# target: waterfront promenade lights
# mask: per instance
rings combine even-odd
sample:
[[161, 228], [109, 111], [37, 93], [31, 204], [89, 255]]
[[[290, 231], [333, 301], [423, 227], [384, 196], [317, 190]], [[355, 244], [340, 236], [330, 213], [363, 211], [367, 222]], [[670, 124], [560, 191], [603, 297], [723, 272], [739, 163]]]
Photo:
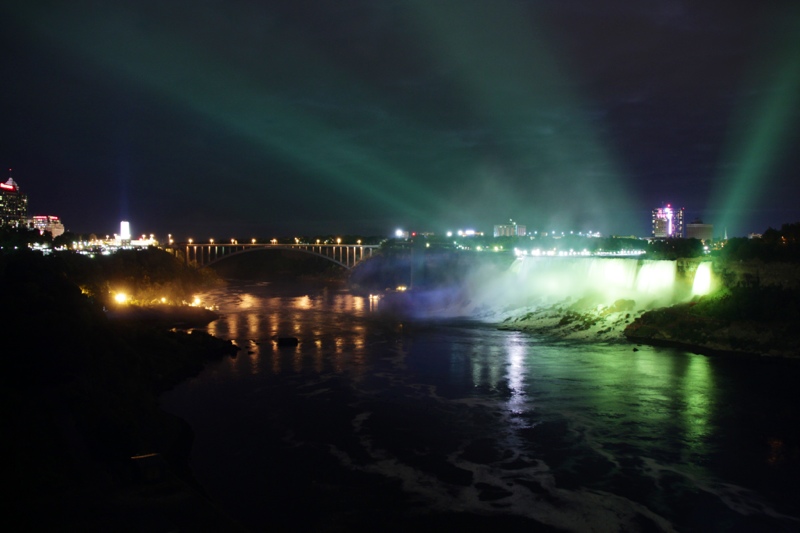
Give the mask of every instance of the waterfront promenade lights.
[[254, 238], [252, 239], [251, 240], [251, 244], [256, 244], [256, 239]]
[[190, 239], [189, 237], [188, 242], [190, 245], [193, 243], [193, 239], [191, 238]]
[[272, 245], [277, 244], [277, 239], [274, 238], [270, 241]]
[[316, 244], [319, 245], [320, 243], [320, 239], [316, 239]]
[[210, 238], [209, 242], [211, 243], [209, 244], [214, 244], [214, 239], [212, 238]]
[[337, 244], [341, 244], [341, 238], [337, 238]]
[[361, 241], [362, 243], [361, 239], [358, 239], [357, 242], [358, 245], [361, 245]]

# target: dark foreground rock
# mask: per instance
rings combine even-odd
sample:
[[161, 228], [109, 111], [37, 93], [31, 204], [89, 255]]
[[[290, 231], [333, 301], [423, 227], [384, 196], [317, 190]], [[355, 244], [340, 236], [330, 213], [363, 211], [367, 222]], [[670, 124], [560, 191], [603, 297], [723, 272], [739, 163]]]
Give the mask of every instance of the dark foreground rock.
[[[169, 329], [181, 324], [206, 324], [212, 316], [205, 310], [191, 308], [135, 312], [133, 317], [109, 317], [98, 303], [88, 298], [66, 275], [41, 260], [29, 260], [19, 269], [9, 260], [5, 268], [0, 268], [0, 321], [4, 326], [4, 335], [0, 336], [0, 432], [4, 462], [1, 486], [5, 498], [6, 522], [21, 531], [236, 531], [239, 527], [216, 508], [193, 479], [187, 464], [192, 435], [186, 423], [160, 410], [157, 396], [178, 382], [201, 371], [207, 362], [237, 353], [235, 345], [199, 331]], [[138, 467], [134, 457], [156, 457], [156, 470]]]

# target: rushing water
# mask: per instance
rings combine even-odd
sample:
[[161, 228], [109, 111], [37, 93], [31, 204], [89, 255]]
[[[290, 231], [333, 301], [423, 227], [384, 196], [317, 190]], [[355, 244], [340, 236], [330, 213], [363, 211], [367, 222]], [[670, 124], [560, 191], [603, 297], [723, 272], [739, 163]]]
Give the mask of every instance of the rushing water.
[[[330, 289], [259, 284], [235, 285], [205, 297], [216, 301], [224, 317], [207, 327], [212, 334], [234, 340], [243, 349], [236, 358], [221, 361], [162, 397], [164, 407], [189, 421], [196, 435], [190, 463], [197, 479], [229, 514], [256, 531], [406, 531], [410, 529], [464, 530], [677, 531], [800, 531], [799, 366], [793, 362], [699, 356], [678, 350], [625, 344], [567, 344], [473, 322], [406, 323], [380, 314], [381, 302]], [[274, 337], [297, 336], [299, 345], [279, 348]]]

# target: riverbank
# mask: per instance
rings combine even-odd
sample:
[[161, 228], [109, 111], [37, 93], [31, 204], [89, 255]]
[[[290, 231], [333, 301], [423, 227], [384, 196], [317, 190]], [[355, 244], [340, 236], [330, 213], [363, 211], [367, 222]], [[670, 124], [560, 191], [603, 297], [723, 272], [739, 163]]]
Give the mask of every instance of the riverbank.
[[148, 324], [156, 327], [171, 328], [184, 328], [201, 327], [219, 318], [219, 314], [209, 309], [185, 305], [181, 306], [169, 305], [146, 306], [128, 305], [120, 305], [106, 311], [106, 315], [111, 321], [141, 324]]
[[730, 354], [772, 357], [800, 357], [800, 338], [796, 333], [800, 328], [797, 291], [772, 287], [768, 288], [739, 288], [719, 291], [692, 301], [654, 309], [638, 309], [634, 300], [619, 300], [610, 305], [590, 303], [582, 300], [574, 301], [567, 299], [554, 304], [518, 310], [500, 321], [498, 329], [521, 331], [556, 339], [590, 342], [630, 341], [636, 343], [674, 346], [691, 352], [709, 355]]
[[699, 302], [691, 302], [647, 312], [625, 328], [623, 334], [630, 341], [656, 345], [668, 345], [707, 355], [734, 354], [765, 357], [779, 357], [796, 358], [800, 357], [800, 337], [796, 334], [800, 327], [800, 320], [783, 318], [770, 321], [743, 318], [731, 319], [721, 316], [709, 316], [694, 311]]

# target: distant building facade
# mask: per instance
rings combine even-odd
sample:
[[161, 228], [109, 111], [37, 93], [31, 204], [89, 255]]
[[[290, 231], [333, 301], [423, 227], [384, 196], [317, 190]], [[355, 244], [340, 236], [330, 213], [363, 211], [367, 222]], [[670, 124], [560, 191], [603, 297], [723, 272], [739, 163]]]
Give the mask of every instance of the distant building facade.
[[684, 236], [684, 208], [677, 209], [668, 204], [666, 206], [652, 210], [652, 238], [680, 238]]
[[0, 224], [15, 226], [25, 226], [27, 219], [28, 199], [26, 195], [22, 193], [17, 183], [10, 176], [6, 182], [0, 182]]
[[693, 238], [698, 239], [706, 243], [713, 240], [713, 224], [705, 224], [700, 220], [696, 220], [686, 225], [686, 238]]
[[497, 225], [494, 226], [494, 237], [504, 237], [508, 236], [515, 237], [528, 235], [527, 234], [525, 225], [520, 225], [510, 220], [509, 224]]
[[42, 234], [46, 231], [50, 233], [52, 237], [57, 237], [61, 235], [65, 232], [65, 229], [59, 218], [55, 216], [44, 216], [38, 215], [33, 217], [30, 222], [29, 225], [38, 230]]

